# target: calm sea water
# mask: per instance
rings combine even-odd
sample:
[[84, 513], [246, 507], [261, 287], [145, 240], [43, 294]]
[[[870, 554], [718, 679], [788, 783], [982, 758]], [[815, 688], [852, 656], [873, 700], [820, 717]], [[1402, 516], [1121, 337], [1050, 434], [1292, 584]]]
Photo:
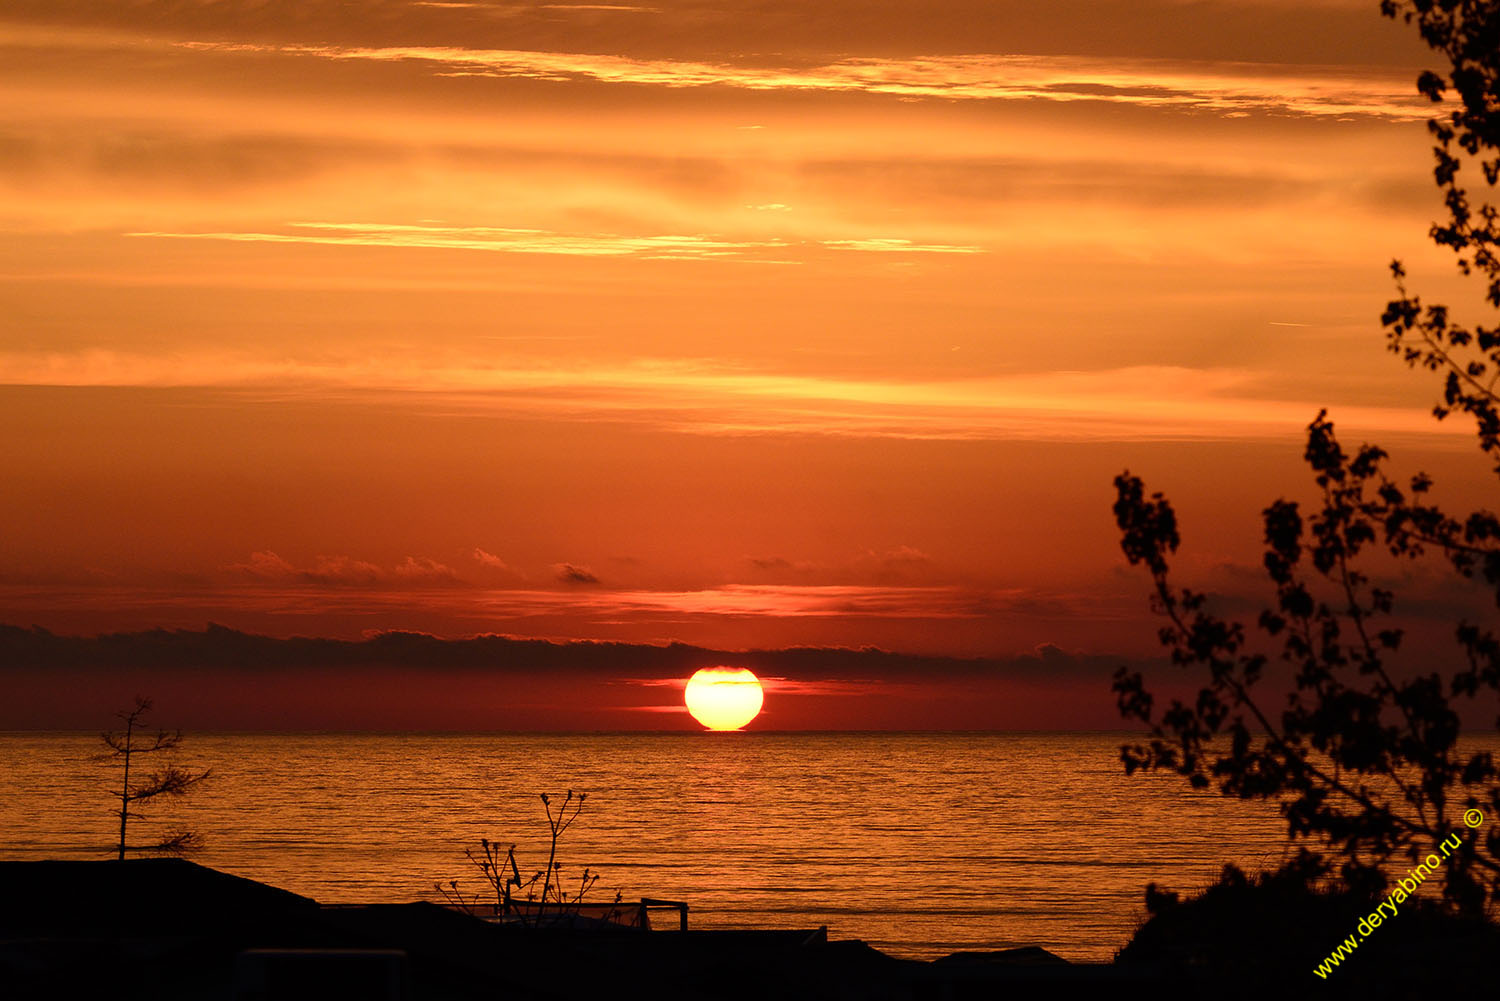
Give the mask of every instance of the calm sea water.
[[[208, 845], [194, 860], [332, 903], [437, 899], [435, 880], [479, 888], [462, 850], [482, 836], [517, 845], [522, 865], [545, 863], [545, 823], [538, 792], [588, 791], [584, 814], [560, 843], [565, 873], [589, 866], [604, 874], [591, 898], [651, 896], [687, 900], [693, 927], [827, 927], [834, 938], [861, 938], [897, 956], [930, 957], [960, 950], [1039, 945], [1075, 961], [1107, 961], [1142, 917], [1142, 888], [1151, 880], [1184, 890], [1211, 881], [1226, 861], [1267, 865], [1280, 859], [1280, 823], [1271, 808], [1192, 792], [1169, 776], [1125, 777], [1116, 759], [1120, 736], [1094, 734], [749, 734], [499, 735], [191, 734], [182, 747], [181, 764], [213, 768], [214, 780], [176, 811], [153, 811], [148, 820], [179, 821], [203, 832]], [[97, 734], [0, 733], [7, 789], [0, 801], [0, 856], [13, 859], [106, 857], [113, 834], [110, 766], [89, 759], [100, 748]]]

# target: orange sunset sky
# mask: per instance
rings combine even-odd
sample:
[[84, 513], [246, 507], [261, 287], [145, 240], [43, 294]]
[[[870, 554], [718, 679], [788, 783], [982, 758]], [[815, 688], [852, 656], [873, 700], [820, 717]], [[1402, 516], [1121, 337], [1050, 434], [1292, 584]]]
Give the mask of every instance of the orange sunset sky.
[[[1378, 315], [1393, 293], [1386, 264], [1400, 256], [1423, 296], [1460, 307], [1479, 300], [1425, 235], [1440, 212], [1415, 76], [1436, 62], [1411, 28], [1380, 18], [1375, 0], [683, 1], [608, 4], [294, 0], [9, 0], [0, 14], [0, 622], [73, 634], [217, 624], [272, 636], [360, 637], [382, 629], [747, 648], [863, 645], [916, 654], [1008, 657], [1042, 648], [1140, 658], [1157, 651], [1144, 574], [1125, 567], [1110, 514], [1113, 475], [1127, 467], [1173, 498], [1184, 523], [1183, 583], [1261, 601], [1259, 510], [1278, 495], [1306, 496], [1302, 429], [1326, 405], [1346, 441], [1380, 440], [1402, 471], [1433, 473], [1441, 503], [1474, 504], [1483, 468], [1466, 427], [1429, 418], [1436, 387], [1385, 353]], [[1408, 567], [1413, 613], [1447, 606], [1433, 570]]]

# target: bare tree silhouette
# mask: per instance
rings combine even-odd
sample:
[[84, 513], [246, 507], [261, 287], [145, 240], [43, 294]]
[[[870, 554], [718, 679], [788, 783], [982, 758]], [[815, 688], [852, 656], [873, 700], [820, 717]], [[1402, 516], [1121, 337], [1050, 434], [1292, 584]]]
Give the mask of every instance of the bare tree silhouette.
[[183, 738], [181, 731], [160, 731], [148, 736], [139, 733], [144, 718], [153, 707], [150, 699], [137, 696], [133, 709], [120, 711], [116, 715], [125, 724], [123, 732], [104, 732], [100, 738], [111, 750], [99, 756], [103, 760], [118, 760], [122, 766], [121, 789], [119, 794], [117, 859], [124, 860], [127, 850], [155, 854], [182, 854], [202, 847], [202, 839], [196, 832], [184, 829], [170, 830], [159, 841], [145, 845], [127, 845], [127, 827], [130, 819], [143, 819], [136, 806], [164, 797], [180, 798], [195, 790], [210, 774], [209, 770], [194, 773], [169, 761], [146, 776], [131, 782], [132, 759], [140, 755], [170, 753], [178, 748]]

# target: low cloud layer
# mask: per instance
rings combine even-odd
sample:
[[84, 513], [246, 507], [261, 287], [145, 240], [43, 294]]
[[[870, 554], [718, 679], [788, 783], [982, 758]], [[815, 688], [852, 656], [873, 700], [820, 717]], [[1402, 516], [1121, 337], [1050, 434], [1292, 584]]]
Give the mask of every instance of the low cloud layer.
[[[874, 649], [801, 649], [722, 651], [682, 644], [554, 643], [489, 636], [449, 641], [418, 633], [382, 633], [357, 641], [304, 638], [274, 639], [211, 625], [207, 630], [162, 630], [84, 638], [0, 625], [0, 675], [19, 697], [0, 707], [0, 728], [37, 727], [87, 728], [129, 689], [152, 692], [183, 726], [248, 727], [585, 729], [695, 729], [682, 709], [682, 685], [698, 668], [729, 665], [752, 669], [765, 683], [768, 707], [761, 728], [822, 729], [1111, 728], [1114, 716], [1107, 682], [1118, 658], [1070, 654], [1052, 646], [1018, 657], [974, 659], [901, 655]], [[372, 686], [385, 693], [378, 705], [350, 694]]]

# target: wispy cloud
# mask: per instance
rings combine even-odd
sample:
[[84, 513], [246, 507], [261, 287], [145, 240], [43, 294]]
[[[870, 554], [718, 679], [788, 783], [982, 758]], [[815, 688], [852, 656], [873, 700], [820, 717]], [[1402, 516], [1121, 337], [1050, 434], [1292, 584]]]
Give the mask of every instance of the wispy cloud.
[[[690, 360], [653, 360], [615, 365], [536, 367], [523, 364], [452, 367], [357, 360], [315, 363], [209, 353], [154, 356], [92, 351], [69, 353], [0, 353], [0, 382], [16, 385], [220, 387], [249, 397], [371, 399], [398, 392], [403, 406], [432, 406], [454, 412], [573, 421], [606, 420], [699, 435], [780, 433], [921, 439], [1130, 440], [1193, 440], [1279, 438], [1298, 433], [1320, 408], [1316, 400], [1263, 398], [1260, 374], [1249, 370], [1143, 366], [1090, 371], [1055, 371], [945, 379], [882, 379], [761, 371]], [[1333, 414], [1341, 424], [1365, 433], [1419, 434], [1461, 440], [1465, 430], [1452, 422], [1438, 424], [1420, 408], [1341, 406]]]
[[272, 54], [330, 60], [430, 64], [437, 75], [535, 79], [562, 82], [571, 80], [674, 88], [723, 87], [761, 91], [858, 92], [919, 99], [1102, 102], [1236, 114], [1263, 112], [1305, 116], [1369, 115], [1400, 119], [1426, 118], [1431, 110], [1414, 91], [1408, 74], [1389, 70], [1033, 55], [985, 54], [889, 58], [850, 58], [807, 69], [547, 51], [419, 46], [353, 47], [322, 45], [183, 41], [180, 47], [207, 52]]
[[[564, 234], [545, 230], [480, 226], [446, 226], [395, 224], [298, 222], [289, 224], [290, 232], [131, 232], [127, 236], [260, 243], [297, 243], [352, 246], [453, 249], [516, 253], [602, 257], [627, 256], [660, 259], [704, 259], [729, 257], [784, 250], [794, 244], [785, 240], [733, 240], [703, 235], [667, 235], [627, 236], [615, 234]], [[856, 251], [961, 254], [983, 253], [983, 248], [975, 246], [918, 243], [901, 237], [853, 240], [797, 241], [804, 246]]]
[[476, 547], [472, 551], [471, 556], [479, 564], [490, 569], [508, 572], [514, 572], [500, 557], [481, 548]]
[[822, 245], [833, 249], [885, 253], [909, 253], [913, 252], [934, 253], [957, 253], [964, 254], [981, 252], [981, 248], [972, 246], [921, 244], [902, 238], [869, 238], [867, 239], [822, 241]]
[[660, 8], [630, 5], [610, 4], [540, 4], [537, 9], [563, 11], [606, 12], [641, 13], [660, 13]]

